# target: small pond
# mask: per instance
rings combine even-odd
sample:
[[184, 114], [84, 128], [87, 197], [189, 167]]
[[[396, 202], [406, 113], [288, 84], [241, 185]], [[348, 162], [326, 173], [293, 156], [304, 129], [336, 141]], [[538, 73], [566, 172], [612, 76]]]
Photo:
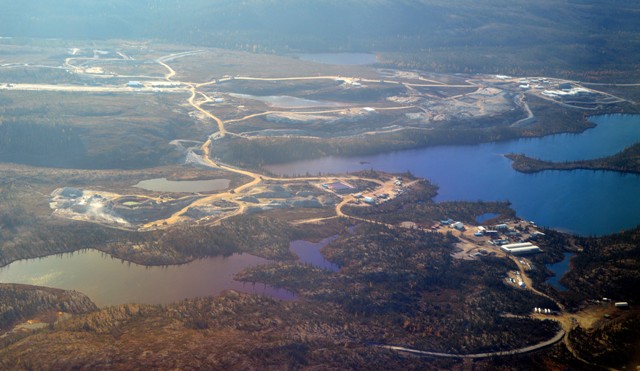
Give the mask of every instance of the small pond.
[[334, 236], [325, 239], [317, 243], [301, 240], [291, 242], [290, 246], [290, 250], [296, 254], [301, 262], [311, 264], [317, 267], [335, 272], [339, 271], [339, 266], [325, 259], [321, 252], [322, 248], [336, 239], [338, 236]]
[[564, 274], [570, 270], [570, 264], [571, 258], [576, 254], [565, 252], [563, 260], [559, 262], [545, 266], [554, 273], [554, 276], [548, 279], [547, 282], [554, 287], [557, 291], [566, 291], [569, 289], [561, 284], [560, 280]]

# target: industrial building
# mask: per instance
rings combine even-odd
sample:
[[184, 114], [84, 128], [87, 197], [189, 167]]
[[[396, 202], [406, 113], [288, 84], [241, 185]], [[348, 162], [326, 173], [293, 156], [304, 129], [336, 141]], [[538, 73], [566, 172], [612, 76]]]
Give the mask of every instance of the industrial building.
[[451, 227], [461, 231], [464, 231], [465, 229], [465, 227], [463, 223], [461, 222], [456, 222], [452, 224], [451, 223]]
[[372, 197], [364, 197], [364, 202], [371, 205], [375, 205], [376, 203], [376, 199]]
[[[354, 188], [351, 185], [338, 181], [326, 185], [326, 187], [335, 191], [341, 191], [350, 190]], [[324, 183], [323, 186], [325, 186]]]
[[501, 250], [502, 250], [508, 254], [515, 255], [524, 255], [528, 254], [539, 253], [543, 251], [537, 246], [527, 242], [528, 243], [519, 243], [507, 244], [500, 246]]
[[442, 220], [439, 222], [443, 225], [449, 225], [455, 222], [453, 221], [455, 220], [449, 219], [445, 219], [447, 220]]

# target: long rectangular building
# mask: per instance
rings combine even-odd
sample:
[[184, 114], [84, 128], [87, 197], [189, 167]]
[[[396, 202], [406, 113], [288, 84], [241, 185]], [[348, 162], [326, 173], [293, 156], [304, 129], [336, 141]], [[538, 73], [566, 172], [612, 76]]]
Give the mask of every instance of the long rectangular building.
[[537, 246], [530, 243], [515, 243], [513, 244], [508, 244], [500, 246], [501, 250], [502, 250], [508, 254], [517, 255], [522, 255], [539, 253], [543, 251]]

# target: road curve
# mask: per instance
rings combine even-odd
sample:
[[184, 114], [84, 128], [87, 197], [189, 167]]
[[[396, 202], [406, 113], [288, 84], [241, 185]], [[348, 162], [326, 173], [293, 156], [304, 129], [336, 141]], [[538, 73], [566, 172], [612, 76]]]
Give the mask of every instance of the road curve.
[[501, 356], [506, 356], [522, 354], [533, 352], [553, 345], [561, 341], [565, 335], [565, 331], [561, 328], [552, 339], [529, 346], [512, 350], [504, 351], [482, 353], [470, 354], [464, 354], [446, 353], [425, 351], [398, 346], [386, 345], [378, 345], [378, 347], [402, 353], [407, 353], [415, 355], [431, 357], [444, 358], [480, 359]]

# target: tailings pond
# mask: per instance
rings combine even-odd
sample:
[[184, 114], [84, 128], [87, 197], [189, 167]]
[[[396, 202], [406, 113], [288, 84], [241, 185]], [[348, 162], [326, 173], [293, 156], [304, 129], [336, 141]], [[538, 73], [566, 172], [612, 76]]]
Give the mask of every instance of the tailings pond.
[[0, 269], [0, 282], [44, 286], [83, 292], [99, 306], [113, 305], [127, 303], [162, 304], [174, 302], [187, 298], [217, 295], [225, 290], [232, 289], [237, 291], [258, 294], [286, 300], [294, 300], [294, 295], [288, 291], [259, 284], [244, 283], [233, 280], [234, 275], [246, 268], [257, 265], [270, 263], [266, 259], [246, 254], [235, 254], [228, 257], [218, 257], [197, 260], [187, 264], [162, 267], [149, 267], [121, 261], [96, 250], [84, 250], [75, 253], [51, 256], [45, 258], [17, 261]]
[[521, 153], [546, 160], [563, 161], [590, 159], [611, 155], [640, 140], [640, 115], [606, 115], [591, 118], [597, 127], [580, 134], [565, 134], [495, 143], [461, 146], [444, 146], [357, 157], [331, 157], [271, 166], [267, 169], [274, 173], [288, 175], [350, 172], [370, 168], [391, 172], [404, 172], [409, 170], [415, 175], [429, 179], [440, 187], [436, 201], [455, 200], [509, 200], [519, 216], [536, 222], [540, 225], [585, 235], [603, 235], [634, 227], [640, 223], [640, 176], [613, 172], [580, 170], [570, 171], [549, 171], [533, 174], [521, 174], [512, 169], [511, 162], [502, 155], [509, 153]]
[[259, 96], [244, 94], [229, 93], [229, 95], [236, 98], [256, 100], [260, 101], [274, 108], [286, 108], [290, 109], [303, 108], [333, 108], [346, 106], [342, 103], [325, 101], [320, 101], [312, 100], [289, 96]]
[[190, 193], [209, 192], [219, 191], [227, 189], [230, 183], [229, 179], [197, 180], [172, 181], [164, 178], [160, 178], [156, 179], [153, 179], [141, 181], [133, 186], [151, 191], [162, 192]]

